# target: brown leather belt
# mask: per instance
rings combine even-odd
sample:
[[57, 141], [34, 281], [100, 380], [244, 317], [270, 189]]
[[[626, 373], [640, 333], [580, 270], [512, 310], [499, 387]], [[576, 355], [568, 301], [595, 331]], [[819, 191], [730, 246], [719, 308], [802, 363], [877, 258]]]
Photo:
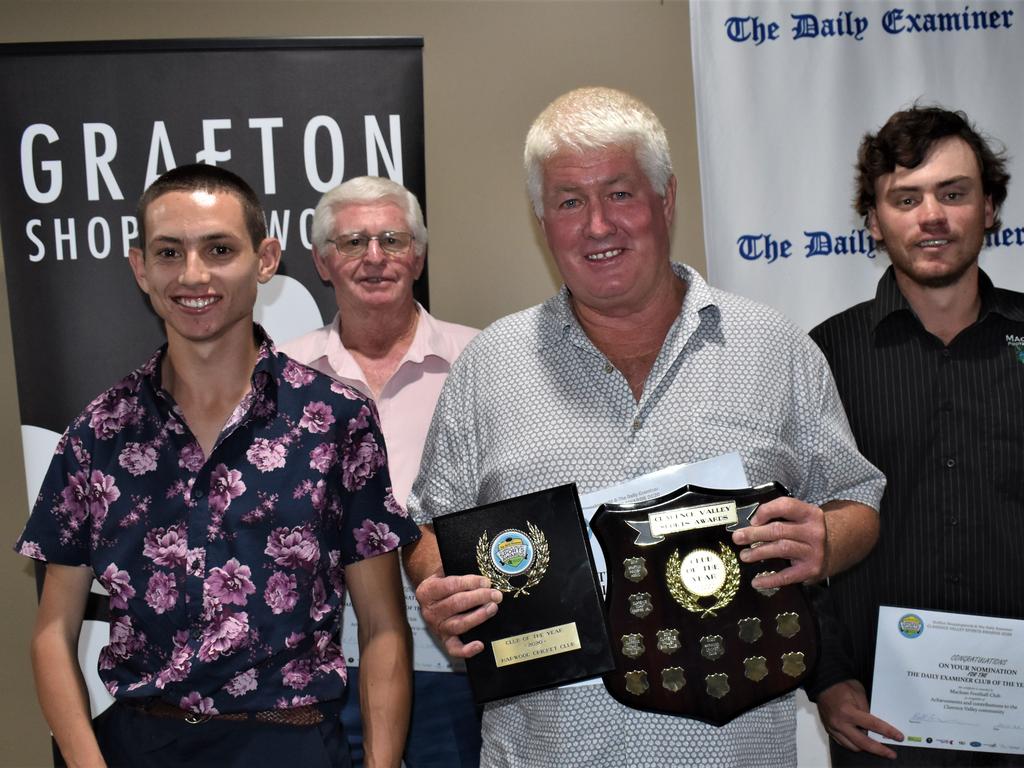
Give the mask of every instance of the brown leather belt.
[[210, 721], [255, 721], [271, 724], [301, 727], [317, 725], [325, 720], [324, 712], [315, 705], [251, 712], [215, 714], [202, 714], [184, 710], [167, 702], [159, 700], [138, 701], [123, 701], [124, 705], [153, 717], [182, 720], [190, 724], [198, 724]]

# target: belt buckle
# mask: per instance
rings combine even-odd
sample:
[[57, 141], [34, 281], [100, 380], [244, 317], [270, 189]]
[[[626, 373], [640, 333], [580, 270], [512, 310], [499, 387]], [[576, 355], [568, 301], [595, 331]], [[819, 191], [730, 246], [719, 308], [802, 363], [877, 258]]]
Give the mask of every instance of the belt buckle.
[[207, 714], [199, 714], [191, 712], [187, 712], [184, 717], [185, 722], [192, 725], [205, 723], [211, 719], [211, 715]]

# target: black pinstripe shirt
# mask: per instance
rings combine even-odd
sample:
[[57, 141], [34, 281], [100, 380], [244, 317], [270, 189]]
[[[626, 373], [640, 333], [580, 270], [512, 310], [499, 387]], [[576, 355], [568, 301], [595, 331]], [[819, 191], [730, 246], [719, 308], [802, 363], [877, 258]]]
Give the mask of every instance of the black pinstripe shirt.
[[875, 299], [856, 306], [825, 321], [810, 333], [829, 361], [861, 453], [885, 473], [888, 483], [880, 507], [881, 533], [878, 545], [864, 561], [831, 580], [830, 592], [839, 618], [849, 634], [848, 653], [852, 652], [852, 668], [825, 646], [817, 690], [852, 674], [871, 690], [878, 604], [1024, 618], [1024, 421], [1024, 294], [994, 288], [985, 273], [980, 274], [981, 309], [979, 320], [946, 345], [924, 329], [898, 288], [891, 266], [879, 282]]

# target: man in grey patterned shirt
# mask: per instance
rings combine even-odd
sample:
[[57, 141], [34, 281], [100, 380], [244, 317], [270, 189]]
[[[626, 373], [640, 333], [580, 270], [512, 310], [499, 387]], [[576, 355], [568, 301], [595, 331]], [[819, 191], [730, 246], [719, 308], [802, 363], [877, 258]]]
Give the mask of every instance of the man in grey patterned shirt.
[[[479, 575], [443, 575], [430, 522], [435, 516], [571, 481], [585, 493], [667, 466], [738, 450], [751, 483], [779, 480], [795, 494], [761, 506], [749, 527], [733, 534], [746, 563], [780, 556], [791, 561], [790, 568], [754, 579], [758, 588], [817, 580], [854, 564], [872, 548], [878, 532], [877, 507], [885, 478], [858, 453], [826, 363], [809, 338], [772, 310], [709, 287], [693, 269], [671, 262], [669, 236], [677, 190], [664, 129], [649, 108], [626, 94], [606, 88], [586, 88], [561, 96], [538, 117], [527, 136], [525, 156], [530, 197], [565, 287], [546, 303], [498, 321], [474, 340], [454, 366], [439, 401], [408, 507], [423, 529], [423, 540], [405, 556], [426, 620], [453, 655], [469, 657], [483, 650], [481, 642], [463, 644], [457, 636], [500, 611], [501, 594]], [[792, 694], [765, 704], [718, 729], [697, 721], [633, 710], [618, 703], [597, 684], [527, 694], [489, 705], [484, 713], [483, 766], [795, 765], [795, 708]]]

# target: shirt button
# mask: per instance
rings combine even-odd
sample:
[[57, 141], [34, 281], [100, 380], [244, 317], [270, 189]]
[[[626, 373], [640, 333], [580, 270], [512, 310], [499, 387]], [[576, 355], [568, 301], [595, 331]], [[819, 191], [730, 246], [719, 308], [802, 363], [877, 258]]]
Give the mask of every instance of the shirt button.
[[642, 420], [638, 417], [633, 420], [632, 424], [632, 428], [634, 432], [639, 430], [642, 425]]
[[606, 361], [604, 368], [605, 373], [608, 374], [612, 373], [615, 370], [613, 365], [608, 361]]
[[954, 517], [949, 519], [949, 524], [952, 526], [957, 526], [958, 524], [958, 519]]
[[193, 499], [201, 499], [204, 494], [202, 488], [194, 488], [191, 493]]
[[202, 635], [202, 629], [197, 627], [191, 631], [191, 637], [195, 640], [201, 639]]
[[942, 356], [945, 358], [949, 358], [951, 356], [951, 352], [949, 348], [943, 348], [942, 352]]
[[956, 464], [956, 460], [953, 458], [948, 458], [945, 463], [946, 468], [953, 468]]

